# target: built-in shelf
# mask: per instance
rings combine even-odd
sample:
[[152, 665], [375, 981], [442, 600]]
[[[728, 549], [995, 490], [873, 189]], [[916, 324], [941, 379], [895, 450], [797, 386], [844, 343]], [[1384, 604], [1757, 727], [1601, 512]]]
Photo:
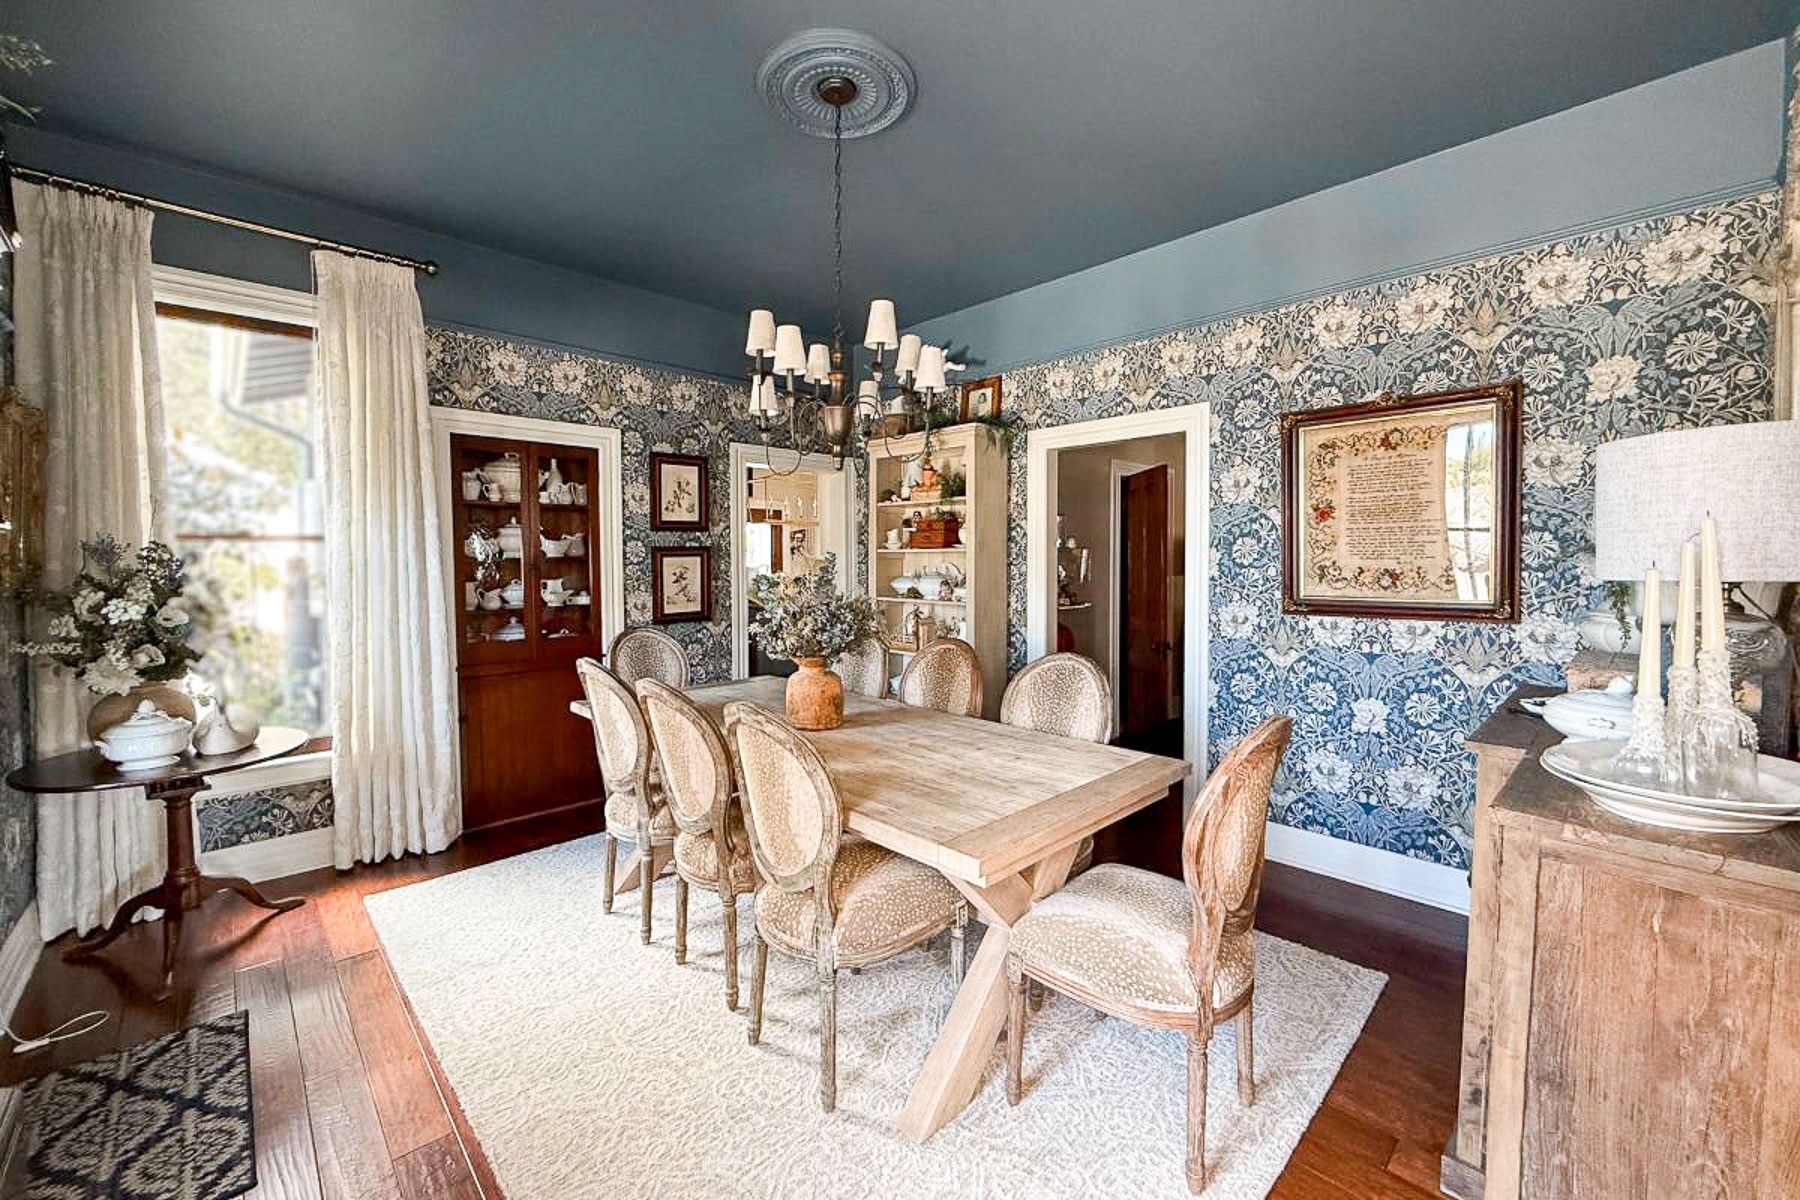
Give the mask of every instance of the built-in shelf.
[[921, 509], [943, 507], [960, 507], [966, 504], [966, 497], [958, 497], [953, 499], [928, 501], [922, 500], [898, 500], [877, 502], [876, 508], [891, 509]]
[[877, 553], [898, 555], [915, 554], [934, 554], [961, 553], [967, 550], [966, 545], [937, 548], [899, 548], [877, 547]]
[[517, 500], [508, 501], [504, 500], [496, 501], [481, 499], [468, 499], [464, 498], [457, 502], [471, 507], [482, 508], [515, 510], [520, 507], [521, 501]]
[[874, 599], [879, 603], [914, 605], [919, 605], [923, 604], [960, 607], [966, 604], [967, 600], [949, 600], [901, 597], [897, 596], [878, 596]]
[[1075, 611], [1089, 609], [1093, 607], [1092, 602], [1082, 602], [1070, 604], [1057, 604], [1058, 611]]

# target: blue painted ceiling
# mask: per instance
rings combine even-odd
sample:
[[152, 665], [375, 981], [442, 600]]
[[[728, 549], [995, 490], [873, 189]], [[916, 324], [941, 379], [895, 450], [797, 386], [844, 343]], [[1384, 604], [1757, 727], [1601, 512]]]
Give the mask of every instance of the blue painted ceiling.
[[359, 207], [443, 233], [730, 310], [765, 302], [818, 328], [829, 315], [829, 146], [775, 122], [753, 91], [754, 68], [775, 42], [809, 25], [851, 25], [888, 42], [913, 63], [921, 90], [913, 113], [884, 134], [847, 144], [847, 293], [852, 333], [861, 333], [860, 300], [877, 291], [896, 297], [906, 324], [961, 308], [1572, 106], [1783, 35], [1785, 0], [922, 0], [584, 0], [303, 0], [11, 0], [0, 30], [39, 39], [57, 64], [5, 90], [41, 107], [45, 128], [134, 147]]

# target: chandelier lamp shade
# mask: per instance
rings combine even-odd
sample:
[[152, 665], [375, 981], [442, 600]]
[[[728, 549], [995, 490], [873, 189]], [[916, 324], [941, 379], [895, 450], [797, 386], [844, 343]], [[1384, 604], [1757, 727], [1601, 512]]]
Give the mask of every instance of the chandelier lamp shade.
[[842, 317], [843, 211], [843, 153], [845, 140], [874, 133], [902, 116], [916, 88], [910, 68], [898, 54], [866, 35], [847, 30], [809, 30], [788, 39], [770, 53], [758, 75], [758, 84], [773, 110], [809, 135], [829, 137], [833, 147], [833, 330], [829, 341], [807, 342], [800, 325], [779, 322], [772, 308], [755, 308], [749, 314], [744, 353], [751, 359], [749, 410], [766, 445], [785, 417], [795, 450], [802, 455], [822, 445], [840, 466], [859, 434], [866, 443], [885, 412], [895, 408], [921, 418], [929, 431], [931, 407], [950, 390], [946, 374], [962, 367], [947, 361], [944, 348], [924, 343], [917, 334], [901, 334], [895, 300], [878, 296], [869, 302], [863, 336], [864, 378], [856, 379], [854, 347], [847, 347]]

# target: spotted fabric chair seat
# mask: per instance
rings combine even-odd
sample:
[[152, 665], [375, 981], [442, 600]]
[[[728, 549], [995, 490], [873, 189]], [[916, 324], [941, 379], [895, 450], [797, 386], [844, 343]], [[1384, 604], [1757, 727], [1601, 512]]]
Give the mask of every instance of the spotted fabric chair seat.
[[[624, 791], [615, 791], [607, 797], [604, 807], [605, 824], [609, 835], [623, 841], [633, 843], [638, 839], [636, 803], [632, 795]], [[652, 798], [651, 839], [654, 844], [665, 844], [676, 839], [676, 827], [668, 807], [656, 798]]]
[[[677, 869], [691, 881], [716, 888], [720, 879], [719, 841], [710, 831], [697, 833], [678, 831], [675, 836], [673, 851]], [[730, 844], [739, 849], [731, 864], [731, 891], [736, 894], [753, 892], [756, 884], [754, 865], [748, 850], [748, 837], [741, 816], [734, 811], [731, 820]]]
[[[837, 965], [846, 967], [879, 961], [952, 926], [962, 897], [939, 872], [870, 842], [860, 841], [843, 843], [837, 854], [831, 878], [832, 903], [835, 914], [833, 933]], [[795, 956], [811, 958], [815, 949], [815, 907], [812, 894], [765, 887], [756, 894], [757, 929], [779, 948]]]
[[[1178, 879], [1113, 864], [1102, 863], [1036, 904], [1012, 929], [1010, 947], [1039, 970], [1074, 989], [1120, 1006], [1192, 1014], [1198, 1005], [1187, 945], [1193, 925], [1192, 901], [1186, 885]], [[1215, 1008], [1229, 1008], [1248, 991], [1255, 977], [1254, 931], [1246, 929], [1222, 937], [1211, 1000]]]

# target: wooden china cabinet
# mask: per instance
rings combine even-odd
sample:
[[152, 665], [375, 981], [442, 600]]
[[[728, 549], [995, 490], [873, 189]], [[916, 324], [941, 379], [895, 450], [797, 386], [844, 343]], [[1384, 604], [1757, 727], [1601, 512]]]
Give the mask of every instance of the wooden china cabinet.
[[571, 735], [566, 706], [582, 694], [574, 666], [577, 657], [602, 655], [600, 575], [595, 551], [599, 541], [595, 501], [599, 457], [591, 447], [451, 433], [454, 562], [464, 827], [480, 828], [600, 798], [602, 787], [591, 738]]

